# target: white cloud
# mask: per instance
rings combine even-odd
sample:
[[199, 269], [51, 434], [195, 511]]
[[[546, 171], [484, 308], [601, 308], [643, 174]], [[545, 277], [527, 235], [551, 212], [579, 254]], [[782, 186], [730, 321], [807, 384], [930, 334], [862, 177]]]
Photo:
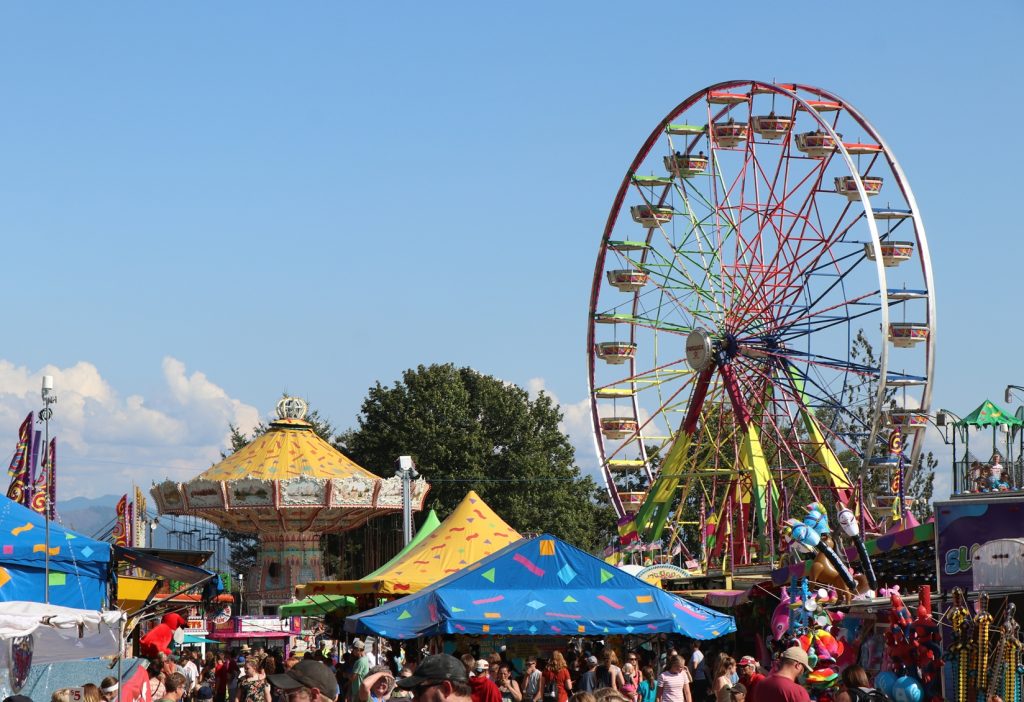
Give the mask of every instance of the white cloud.
[[229, 423], [248, 431], [259, 422], [259, 411], [234, 398], [200, 372], [187, 373], [184, 362], [168, 357], [162, 363], [163, 396], [149, 400], [138, 394], [122, 394], [103, 378], [97, 366], [83, 360], [67, 368], [48, 366], [35, 370], [0, 360], [0, 457], [13, 450], [19, 425], [29, 411], [39, 411], [41, 376], [52, 374], [58, 399], [50, 425], [51, 434], [58, 437], [58, 487], [60, 499], [78, 495], [91, 496], [127, 491], [133, 481], [142, 488], [167, 477], [184, 481], [205, 469], [219, 458], [221, 450], [229, 445]]
[[575, 450], [577, 463], [583, 472], [598, 478], [599, 482], [604, 480], [599, 475], [600, 466], [593, 436], [593, 426], [591, 416], [591, 405], [587, 398], [574, 403], [564, 405], [547, 386], [544, 378], [536, 377], [527, 381], [527, 391], [531, 397], [536, 397], [542, 390], [558, 404], [563, 414], [563, 419], [559, 427], [569, 438]]

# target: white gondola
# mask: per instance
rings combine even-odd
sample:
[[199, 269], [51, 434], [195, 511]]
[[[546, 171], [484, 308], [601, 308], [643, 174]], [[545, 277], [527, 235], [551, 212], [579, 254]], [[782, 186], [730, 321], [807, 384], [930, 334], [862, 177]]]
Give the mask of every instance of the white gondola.
[[[913, 241], [881, 241], [880, 245], [882, 256], [883, 265], [886, 267], [894, 267], [912, 258], [913, 256], [915, 244]], [[874, 247], [869, 243], [864, 243], [865, 256], [870, 260], [875, 261], [875, 256]]]
[[747, 123], [736, 122], [731, 119], [726, 122], [715, 123], [712, 127], [712, 132], [715, 143], [724, 148], [732, 148], [747, 140], [749, 129]]
[[797, 149], [806, 155], [812, 158], [823, 158], [834, 152], [836, 148], [836, 141], [831, 135], [819, 130], [810, 132], [800, 133], [795, 136], [795, 142]]
[[630, 269], [617, 269], [606, 272], [608, 282], [622, 292], [634, 292], [642, 288], [649, 281], [649, 276], [646, 272]]
[[904, 433], [919, 431], [926, 429], [929, 421], [929, 415], [926, 411], [917, 409], [896, 409], [888, 412], [889, 424], [894, 428], [898, 427]]
[[[839, 103], [834, 101], [820, 100], [807, 100], [806, 102], [810, 107], [813, 110], [819, 113], [836, 111], [841, 109], [842, 105]], [[802, 105], [798, 104], [797, 109], [800, 110], [806, 110]]]
[[600, 420], [602, 434], [606, 439], [619, 440], [635, 435], [638, 431], [639, 424], [637, 420], [631, 417], [605, 417]]
[[910, 348], [928, 339], [930, 332], [930, 328], [928, 324], [901, 322], [890, 322], [888, 337], [890, 341], [895, 347], [902, 348]]
[[768, 115], [762, 115], [751, 117], [751, 129], [760, 136], [765, 139], [770, 140], [781, 138], [791, 130], [793, 123], [792, 117], [784, 116], [778, 116], [773, 112]]
[[646, 496], [646, 492], [620, 492], [618, 495], [625, 513], [632, 515], [637, 513], [642, 505]]
[[707, 168], [709, 160], [707, 156], [701, 151], [698, 155], [677, 153], [669, 155], [664, 157], [663, 162], [666, 169], [672, 173], [678, 173], [682, 178], [687, 178], [704, 173]]
[[634, 342], [602, 342], [597, 344], [595, 349], [597, 356], [606, 362], [612, 365], [620, 365], [634, 358], [636, 353], [637, 346]]
[[[842, 176], [834, 178], [835, 191], [840, 194], [846, 196], [848, 200], [852, 202], [860, 199], [860, 194], [857, 187], [857, 177], [852, 175]], [[860, 178], [867, 196], [872, 197], [876, 195], [881, 191], [883, 183], [883, 178], [876, 176], [864, 176]]]
[[632, 217], [634, 221], [646, 227], [652, 227], [669, 222], [674, 214], [672, 207], [668, 206], [642, 204], [630, 207]]

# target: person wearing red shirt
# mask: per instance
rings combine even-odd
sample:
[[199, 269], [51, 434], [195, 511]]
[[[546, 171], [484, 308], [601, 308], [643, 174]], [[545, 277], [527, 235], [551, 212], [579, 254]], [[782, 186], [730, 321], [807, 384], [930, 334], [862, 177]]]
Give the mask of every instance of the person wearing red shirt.
[[751, 656], [743, 656], [740, 660], [738, 666], [739, 678], [739, 682], [743, 684], [746, 689], [746, 695], [748, 700], [753, 699], [754, 691], [757, 684], [766, 677], [758, 671], [757, 660]]
[[484, 660], [475, 661], [472, 655], [466, 654], [462, 656], [462, 661], [467, 671], [471, 692], [472, 702], [502, 702], [500, 690], [488, 675], [488, 662]]
[[[571, 677], [563, 654], [559, 651], [554, 651], [542, 675], [542, 702], [567, 702], [572, 689]], [[554, 686], [556, 693], [556, 698], [549, 697], [549, 690]]]
[[807, 654], [801, 647], [795, 646], [785, 650], [782, 654], [779, 663], [778, 670], [758, 683], [754, 698], [758, 702], [811, 702], [807, 691], [796, 682], [799, 677], [810, 670]]

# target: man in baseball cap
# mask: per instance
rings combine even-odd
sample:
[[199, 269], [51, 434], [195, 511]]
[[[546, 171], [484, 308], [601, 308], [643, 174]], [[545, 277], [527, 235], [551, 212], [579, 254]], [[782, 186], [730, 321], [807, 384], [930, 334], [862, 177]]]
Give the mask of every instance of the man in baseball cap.
[[310, 659], [303, 659], [283, 673], [269, 676], [268, 680], [273, 687], [280, 689], [286, 693], [304, 688], [309, 689], [311, 702], [333, 702], [337, 699], [339, 690], [334, 673], [323, 663]]
[[766, 677], [758, 670], [758, 665], [757, 660], [753, 657], [748, 655], [742, 657], [738, 663], [739, 682], [743, 684], [746, 689], [747, 696], [753, 697], [753, 691], [757, 684]]
[[398, 688], [411, 691], [414, 699], [424, 702], [471, 702], [471, 690], [465, 665], [459, 659], [447, 654], [437, 654], [425, 657], [419, 664], [413, 675], [399, 679], [396, 684]]
[[756, 695], [757, 702], [811, 702], [806, 690], [796, 682], [798, 678], [808, 672], [810, 668], [807, 653], [797, 645], [785, 650], [780, 656], [777, 670], [758, 684]]

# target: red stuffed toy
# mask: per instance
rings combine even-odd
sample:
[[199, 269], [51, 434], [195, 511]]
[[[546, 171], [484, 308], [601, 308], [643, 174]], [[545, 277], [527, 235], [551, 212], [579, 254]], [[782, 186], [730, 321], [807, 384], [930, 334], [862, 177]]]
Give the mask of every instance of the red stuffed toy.
[[161, 623], [148, 632], [140, 641], [140, 652], [143, 657], [152, 658], [158, 657], [160, 653], [166, 654], [170, 653], [169, 645], [172, 640], [174, 631], [186, 625], [186, 620], [178, 614], [170, 613], [162, 616]]

